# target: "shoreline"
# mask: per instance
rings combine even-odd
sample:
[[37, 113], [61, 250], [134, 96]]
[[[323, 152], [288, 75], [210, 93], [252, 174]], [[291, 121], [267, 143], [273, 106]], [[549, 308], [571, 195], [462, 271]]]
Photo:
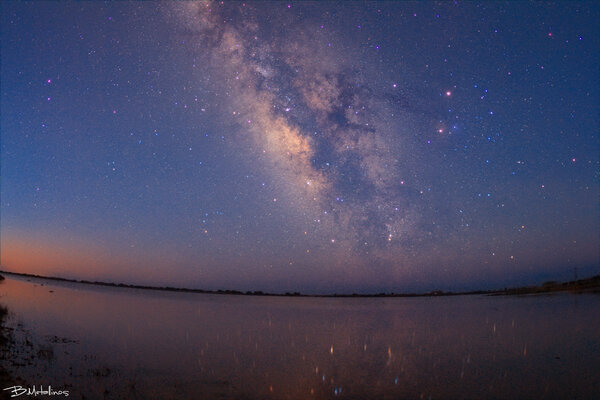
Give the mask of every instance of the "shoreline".
[[[292, 382], [307, 382], [306, 394], [313, 384], [317, 389], [314, 399], [329, 399], [334, 386], [322, 380], [321, 374], [335, 377], [336, 368], [347, 365], [376, 370], [391, 359], [394, 370], [385, 375], [387, 392], [396, 390], [397, 398], [418, 398], [419, 392], [402, 391], [401, 386], [416, 379], [418, 388], [430, 388], [431, 380], [412, 372], [402, 375], [402, 367], [417, 361], [427, 362], [431, 357], [421, 352], [421, 348], [455, 349], [437, 371], [455, 378], [466, 358], [472, 356], [472, 366], [465, 373], [465, 389], [442, 383], [435, 386], [438, 394], [451, 393], [449, 397], [514, 398], [515, 391], [502, 386], [486, 396], [480, 372], [491, 382], [498, 378], [494, 355], [503, 357], [517, 371], [534, 371], [533, 366], [569, 372], [589, 348], [585, 344], [594, 338], [595, 329], [579, 329], [588, 326], [586, 317], [597, 314], [599, 296], [537, 296], [520, 298], [476, 296], [443, 300], [385, 301], [317, 301], [316, 307], [310, 299], [306, 308], [304, 301], [288, 301], [265, 298], [245, 301], [224, 297], [217, 298], [184, 296], [185, 301], [173, 302], [173, 297], [139, 292], [132, 295], [130, 306], [120, 307], [128, 291], [61, 284], [36, 278], [26, 279], [6, 274], [4, 306], [8, 307], [8, 318], [0, 320], [12, 340], [2, 348], [6, 358], [0, 362], [0, 370], [5, 367], [3, 387], [20, 386], [27, 388], [39, 383], [68, 391], [71, 398], [150, 398], [160, 393], [164, 399], [189, 398], [255, 399], [274, 398], [263, 379], [263, 372], [279, 371]], [[34, 322], [18, 328], [19, 313], [37, 315], [37, 303], [45, 304], [53, 323], [50, 330], [41, 329]], [[154, 356], [143, 358], [145, 343], [152, 347], [157, 343], [178, 344], [172, 348], [167, 346], [162, 356], [174, 363], [167, 368], [153, 364]], [[365, 394], [375, 390], [372, 398], [379, 398], [383, 393], [372, 388], [370, 377], [355, 381], [343, 375], [340, 385]], [[564, 333], [581, 332], [574, 355], [562, 346]], [[31, 294], [42, 300], [22, 308], [18, 300], [34, 287]], [[537, 338], [547, 334], [559, 347], [536, 346]], [[394, 359], [397, 349], [412, 349], [408, 361]], [[557, 375], [558, 389], [571, 382], [568, 374]], [[560, 334], [546, 329], [563, 320], [564, 332]], [[581, 377], [583, 398], [591, 389], [590, 382]], [[214, 376], [211, 368], [215, 361], [224, 366]], [[80, 296], [89, 298], [90, 302], [64, 302]], [[183, 365], [175, 376], [170, 375], [172, 365]], [[264, 355], [264, 348], [273, 349], [276, 359]], [[123, 359], [113, 358], [116, 350], [128, 353]], [[515, 372], [508, 379], [519, 383], [520, 375]], [[544, 384], [539, 383], [535, 393], [543, 392]], [[523, 386], [524, 397], [534, 394]], [[433, 345], [440, 340], [444, 341], [440, 348]], [[245, 392], [245, 381], [253, 385]], [[199, 383], [189, 377], [200, 376]], [[245, 373], [260, 368], [260, 373]], [[365, 323], [374, 328], [365, 331]], [[317, 363], [320, 374], [314, 375]], [[223, 352], [223, 339], [228, 344]], [[98, 306], [107, 311], [98, 313]], [[249, 366], [256, 360], [257, 368]], [[361, 362], [352, 364], [357, 357]]]
[[[29, 383], [16, 373], [17, 369], [23, 365], [12, 358], [17, 354], [31, 360], [33, 353], [28, 352], [22, 344], [19, 344], [15, 338], [15, 328], [7, 327], [7, 321], [9, 318], [10, 310], [4, 304], [0, 303], [0, 389], [16, 385], [27, 386]], [[0, 285], [6, 279], [0, 274]]]
[[[547, 294], [559, 292], [580, 293], [600, 293], [600, 274], [587, 278], [564, 282], [548, 281], [539, 286], [527, 286], [494, 290], [480, 290], [456, 292], [437, 290], [424, 293], [396, 293], [392, 292], [386, 293], [358, 294], [305, 294], [297, 292], [273, 293], [260, 291], [214, 290], [183, 288], [164, 286], [165, 287], [94, 281], [70, 279], [65, 278], [24, 273], [19, 273], [0, 270], [0, 274], [10, 275], [26, 278], [31, 278], [62, 282], [109, 287], [150, 290], [186, 293], [231, 295], [244, 296], [296, 297], [323, 298], [378, 298], [383, 297], [392, 298], [431, 297], [477, 295], [501, 296], [506, 295], [526, 295]], [[0, 275], [0, 282], [5, 278]]]

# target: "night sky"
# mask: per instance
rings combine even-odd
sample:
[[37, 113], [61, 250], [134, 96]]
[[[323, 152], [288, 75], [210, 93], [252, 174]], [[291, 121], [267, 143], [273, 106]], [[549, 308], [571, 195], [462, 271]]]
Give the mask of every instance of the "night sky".
[[502, 287], [600, 272], [599, 107], [600, 3], [462, 2], [258, 2], [82, 2], [2, 3], [1, 72], [1, 219], [2, 269], [80, 279], [212, 289], [299, 291], [308, 293], [449, 290]]

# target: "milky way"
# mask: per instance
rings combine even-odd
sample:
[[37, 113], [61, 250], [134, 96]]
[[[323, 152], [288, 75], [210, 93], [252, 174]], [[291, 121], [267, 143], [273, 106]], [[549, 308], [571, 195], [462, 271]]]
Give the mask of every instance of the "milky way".
[[197, 55], [214, 69], [218, 88], [227, 94], [222, 111], [239, 123], [238, 135], [251, 135], [257, 148], [264, 153], [275, 179], [283, 181], [282, 189], [292, 194], [296, 207], [306, 219], [307, 230], [339, 245], [341, 249], [384, 257], [387, 251], [400, 249], [423, 233], [418, 228], [419, 212], [414, 200], [420, 193], [415, 187], [416, 174], [409, 166], [417, 154], [409, 139], [415, 133], [413, 119], [405, 109], [390, 110], [388, 98], [391, 92], [379, 93], [369, 86], [349, 59], [338, 52], [323, 53], [320, 48], [319, 32], [311, 33], [307, 23], [292, 22], [281, 27], [268, 27], [274, 31], [265, 39], [267, 29], [256, 22], [250, 6], [235, 4], [227, 6], [211, 2], [176, 4], [176, 21], [183, 21], [183, 28]]

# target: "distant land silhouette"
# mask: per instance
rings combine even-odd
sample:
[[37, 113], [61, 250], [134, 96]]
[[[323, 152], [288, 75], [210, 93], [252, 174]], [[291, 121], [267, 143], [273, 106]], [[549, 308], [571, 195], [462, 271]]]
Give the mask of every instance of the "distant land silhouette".
[[[548, 281], [538, 286], [528, 286], [490, 290], [461, 291], [457, 292], [437, 290], [424, 293], [396, 293], [392, 292], [368, 294], [303, 294], [299, 292], [273, 293], [258, 291], [214, 290], [210, 290], [170, 287], [165, 287], [116, 283], [97, 281], [79, 280], [22, 273], [9, 272], [0, 270], [2, 274], [31, 278], [91, 285], [137, 289], [193, 293], [256, 296], [297, 297], [339, 297], [343, 298], [352, 297], [360, 298], [381, 297], [423, 297], [469, 295], [518, 295], [541, 294], [559, 292], [584, 293], [600, 293], [600, 274], [587, 278], [564, 282]], [[0, 274], [0, 281], [5, 278]]]

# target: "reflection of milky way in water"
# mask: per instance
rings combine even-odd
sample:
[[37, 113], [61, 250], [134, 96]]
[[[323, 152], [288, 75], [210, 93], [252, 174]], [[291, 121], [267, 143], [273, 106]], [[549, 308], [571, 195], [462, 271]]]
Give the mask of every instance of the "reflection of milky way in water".
[[435, 398], [537, 398], [548, 392], [558, 398], [591, 398], [597, 393], [600, 347], [595, 339], [600, 328], [598, 296], [580, 295], [576, 301], [569, 295], [546, 296], [526, 298], [509, 297], [462, 296], [442, 298], [394, 298], [348, 299], [255, 297], [187, 294], [76, 285], [33, 279], [31, 283], [9, 278], [2, 285], [3, 302], [36, 337], [30, 337], [36, 344], [57, 336], [66, 340], [52, 340], [53, 360], [37, 360], [35, 371], [23, 370], [22, 375], [32, 382], [49, 381], [55, 389], [70, 384], [72, 397], [100, 398], [105, 387], [114, 398], [204, 398], [293, 399], [360, 398], [364, 399]]
[[[402, 177], [413, 173], [400, 158], [412, 156], [398, 116], [394, 117], [384, 96], [374, 93], [344, 59], [327, 56], [318, 48], [323, 43], [296, 27], [291, 34], [289, 26], [271, 41], [261, 39], [265, 28], [256, 22], [247, 8], [236, 5], [231, 9], [218, 3], [176, 3], [177, 21], [184, 21], [184, 31], [194, 44], [198, 56], [217, 69], [220, 89], [227, 92], [228, 113], [238, 123], [240, 134], [248, 133], [268, 160], [276, 177], [284, 182], [285, 189], [293, 194], [299, 209], [314, 232], [323, 234], [347, 248], [363, 253], [386, 254], [380, 250], [406, 245], [416, 234], [418, 191], [406, 185]], [[404, 122], [408, 123], [411, 117], [407, 115]]]

